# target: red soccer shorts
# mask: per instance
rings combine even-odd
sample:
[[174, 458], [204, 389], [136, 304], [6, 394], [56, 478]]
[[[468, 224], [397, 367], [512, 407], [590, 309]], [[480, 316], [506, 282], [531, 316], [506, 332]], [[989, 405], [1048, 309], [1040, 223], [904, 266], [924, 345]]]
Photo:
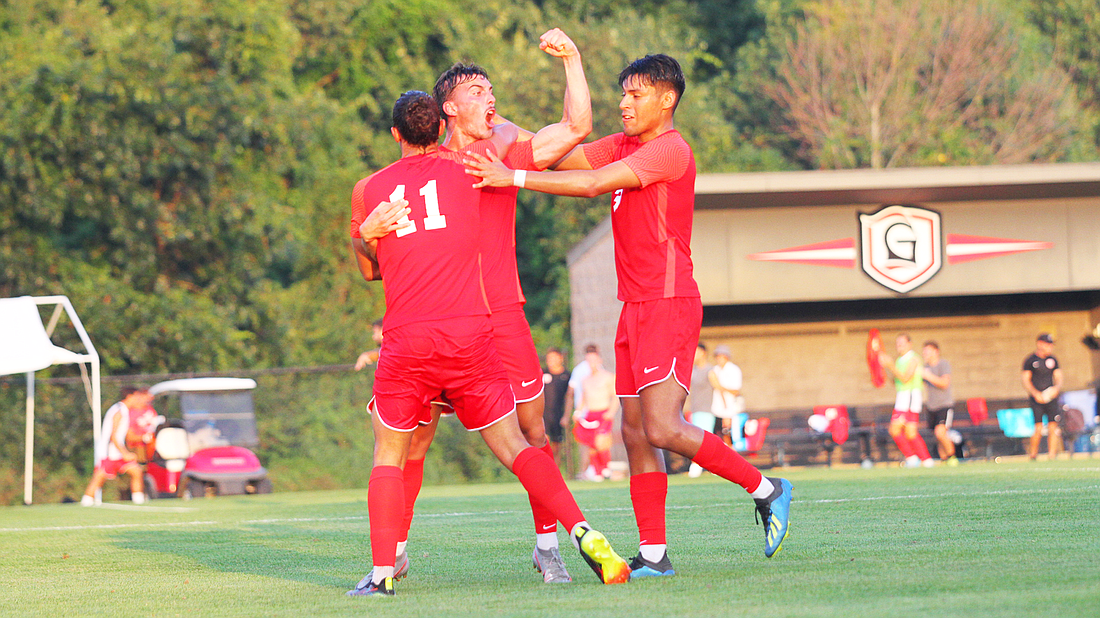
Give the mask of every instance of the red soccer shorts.
[[702, 318], [702, 307], [700, 297], [675, 297], [649, 301], [625, 303], [621, 312], [615, 343], [616, 373], [616, 391], [619, 396], [633, 397], [646, 387], [663, 381], [672, 376], [687, 392], [695, 350], [698, 344]]
[[97, 467], [103, 471], [108, 479], [115, 479], [119, 473], [127, 473], [134, 467], [140, 465], [135, 461], [129, 461], [118, 459], [102, 459]]
[[605, 411], [588, 411], [584, 417], [576, 421], [573, 430], [573, 434], [578, 442], [592, 448], [596, 448], [595, 443], [597, 435], [611, 433], [613, 425], [613, 420], [603, 418]]
[[[448, 416], [454, 414], [454, 407], [445, 397], [441, 395], [433, 397], [430, 406], [438, 405], [440, 408], [440, 416]], [[427, 411], [417, 415], [419, 425], [430, 425], [433, 421], [430, 408]], [[369, 415], [373, 415], [377, 406], [373, 396], [367, 404], [366, 410]]]
[[490, 317], [497, 351], [504, 365], [518, 404], [533, 400], [542, 393], [543, 388], [541, 364], [532, 337], [530, 328], [520, 303], [511, 308], [495, 312]]
[[374, 407], [380, 421], [388, 428], [405, 432], [414, 430], [418, 424], [430, 420], [430, 404], [442, 392], [453, 405], [458, 418], [469, 431], [482, 430], [515, 411], [515, 399], [502, 363], [496, 351], [489, 321], [484, 315], [406, 324], [387, 331], [375, 374], [374, 393]]

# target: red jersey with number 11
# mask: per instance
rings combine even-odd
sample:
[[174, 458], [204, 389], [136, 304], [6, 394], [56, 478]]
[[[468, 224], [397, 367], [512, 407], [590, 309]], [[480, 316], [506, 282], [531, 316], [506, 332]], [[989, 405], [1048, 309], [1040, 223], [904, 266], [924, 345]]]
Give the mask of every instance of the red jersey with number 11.
[[625, 302], [636, 302], [675, 297], [700, 297], [694, 277], [690, 246], [693, 215], [696, 168], [691, 148], [677, 131], [671, 130], [645, 143], [621, 133], [612, 135], [582, 146], [585, 157], [594, 170], [621, 159], [642, 182], [638, 188], [616, 190], [612, 198], [612, 220], [619, 299]]
[[471, 187], [477, 180], [466, 173], [456, 153], [434, 152], [428, 154], [405, 157], [357, 183], [352, 198], [352, 237], [359, 237], [358, 227], [379, 202], [402, 198], [408, 201], [412, 226], [388, 234], [377, 241], [377, 257], [382, 277], [387, 308], [383, 328], [389, 330], [408, 323], [489, 314], [479, 267], [480, 191]]

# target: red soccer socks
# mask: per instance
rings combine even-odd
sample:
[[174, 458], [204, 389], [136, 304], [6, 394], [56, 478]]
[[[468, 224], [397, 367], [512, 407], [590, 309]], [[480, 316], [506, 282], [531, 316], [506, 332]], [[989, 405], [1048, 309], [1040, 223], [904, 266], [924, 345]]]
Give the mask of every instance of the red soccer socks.
[[710, 472], [741, 486], [750, 493], [756, 490], [760, 485], [762, 477], [760, 471], [750, 464], [739, 454], [724, 443], [720, 438], [709, 432], [704, 432], [701, 446], [693, 461]]
[[[529, 498], [533, 516], [536, 534], [545, 534], [556, 532], [558, 519], [551, 510], [544, 506], [529, 493]], [[542, 448], [537, 449], [545, 453], [553, 462], [554, 456], [549, 441]]]
[[667, 492], [667, 474], [660, 472], [651, 472], [630, 476], [630, 496], [639, 532], [639, 545], [666, 545], [665, 511]]
[[396, 466], [375, 466], [372, 471], [368, 489], [368, 509], [370, 521], [370, 534], [373, 566], [394, 567], [397, 544], [402, 534], [405, 508], [403, 470]]
[[399, 541], [407, 541], [412, 519], [413, 519], [415, 503], [423, 483], [424, 459], [413, 460], [409, 458], [406, 462], [403, 473], [404, 500], [405, 504], [403, 522], [403, 530]]
[[567, 530], [572, 531], [575, 525], [585, 520], [574, 498], [568, 489], [553, 459], [537, 448], [529, 447], [517, 454], [512, 466], [513, 471], [529, 494], [533, 505], [538, 502], [554, 515], [555, 519], [561, 522]]

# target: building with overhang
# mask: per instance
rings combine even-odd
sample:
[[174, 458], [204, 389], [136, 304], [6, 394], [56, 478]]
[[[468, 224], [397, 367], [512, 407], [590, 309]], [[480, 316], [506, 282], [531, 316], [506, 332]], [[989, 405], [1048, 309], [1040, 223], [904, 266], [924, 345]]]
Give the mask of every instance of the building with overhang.
[[[872, 387], [866, 360], [867, 332], [878, 329], [890, 354], [896, 334], [909, 332], [916, 348], [925, 340], [935, 340], [952, 366], [955, 398], [1009, 399], [1027, 397], [1020, 382], [1023, 361], [1034, 349], [1038, 333], [1053, 335], [1067, 390], [1090, 388], [1100, 373], [1100, 358], [1081, 342], [1100, 322], [1100, 163], [938, 168], [786, 172], [700, 175], [697, 180], [692, 255], [704, 307], [702, 339], [710, 347], [727, 343], [744, 375], [744, 392], [750, 412], [803, 409], [819, 405], [863, 406], [893, 402], [893, 389]], [[593, 341], [601, 346], [607, 364], [614, 365], [613, 343], [618, 311], [611, 225], [608, 217], [569, 253], [574, 351]]]

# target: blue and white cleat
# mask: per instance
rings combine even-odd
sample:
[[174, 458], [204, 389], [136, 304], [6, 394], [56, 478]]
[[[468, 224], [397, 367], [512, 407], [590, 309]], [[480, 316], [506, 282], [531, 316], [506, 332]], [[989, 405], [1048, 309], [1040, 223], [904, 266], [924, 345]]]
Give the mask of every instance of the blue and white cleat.
[[394, 581], [392, 577], [387, 577], [377, 583], [373, 583], [368, 580], [364, 586], [362, 582], [353, 589], [347, 592], [346, 596], [395, 596], [394, 585]]
[[666, 551], [658, 562], [652, 562], [645, 559], [640, 553], [633, 558], [630, 563], [631, 574], [631, 578], [670, 576], [675, 575], [675, 571], [669, 559]]
[[758, 521], [762, 518], [765, 529], [765, 537], [764, 552], [766, 557], [772, 557], [780, 550], [789, 530], [789, 522], [790, 506], [792, 498], [792, 484], [785, 478], [768, 478], [776, 488], [768, 498], [760, 499], [754, 499]]

